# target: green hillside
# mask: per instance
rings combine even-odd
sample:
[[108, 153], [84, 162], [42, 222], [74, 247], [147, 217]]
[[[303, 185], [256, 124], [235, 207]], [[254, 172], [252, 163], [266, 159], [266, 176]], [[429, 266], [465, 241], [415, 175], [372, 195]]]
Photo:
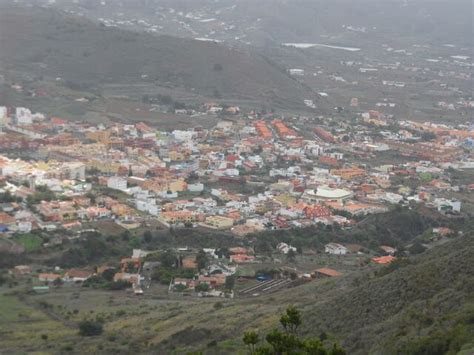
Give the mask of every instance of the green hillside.
[[[12, 335], [22, 334], [23, 342], [8, 341], [0, 351], [17, 351], [46, 350], [55, 353], [62, 351], [116, 353], [184, 353], [199, 350], [207, 354], [224, 354], [245, 353], [242, 335], [244, 331], [253, 329], [262, 335], [278, 325], [279, 315], [290, 305], [295, 305], [303, 315], [302, 336], [322, 337], [328, 346], [337, 341], [351, 354], [471, 354], [474, 348], [474, 238], [470, 234], [452, 240], [415, 257], [384, 267], [368, 267], [358, 272], [349, 273], [338, 279], [317, 280], [308, 284], [265, 296], [227, 300], [185, 298], [169, 299], [164, 295], [144, 298], [137, 302], [133, 295], [84, 288], [79, 292], [64, 287], [45, 295], [18, 295], [27, 307], [43, 310], [55, 323], [62, 322], [68, 332], [68, 336], [56, 336], [45, 329], [44, 334], [54, 337], [54, 341], [39, 341], [39, 335], [23, 329], [21, 315], [12, 314], [8, 332]], [[76, 325], [84, 319], [100, 319], [104, 324], [104, 332], [101, 336], [83, 337], [78, 335]]]

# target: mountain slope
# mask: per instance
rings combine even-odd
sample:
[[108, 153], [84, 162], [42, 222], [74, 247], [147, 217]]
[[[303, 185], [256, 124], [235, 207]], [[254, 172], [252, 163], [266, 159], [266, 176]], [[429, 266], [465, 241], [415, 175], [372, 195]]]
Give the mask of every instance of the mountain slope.
[[302, 335], [316, 337], [326, 333], [333, 340], [339, 341], [350, 354], [455, 354], [462, 349], [467, 354], [474, 349], [474, 260], [474, 237], [470, 235], [453, 240], [402, 263], [380, 268], [372, 268], [360, 274], [348, 275], [338, 280], [332, 279], [315, 282], [266, 297], [248, 300], [240, 300], [221, 309], [212, 309], [203, 305], [201, 309], [188, 308], [166, 321], [166, 329], [179, 329], [167, 337], [162, 334], [154, 338], [157, 350], [169, 350], [171, 346], [190, 350], [206, 346], [199, 334], [207, 334], [206, 341], [217, 340], [220, 352], [224, 354], [230, 338], [238, 348], [243, 330], [258, 329], [261, 334], [278, 325], [278, 315], [289, 305], [295, 305], [301, 310], [303, 317]]
[[0, 60], [4, 70], [64, 78], [70, 85], [81, 88], [97, 87], [105, 83], [119, 83], [123, 84], [144, 82], [163, 87], [178, 88], [183, 91], [193, 92], [210, 97], [219, 97], [246, 100], [258, 100], [275, 103], [289, 103], [302, 105], [307, 89], [292, 78], [281, 68], [277, 67], [267, 59], [257, 54], [235, 50], [217, 44], [163, 36], [155, 36], [125, 31], [114, 28], [106, 28], [85, 20], [73, 18], [62, 12], [36, 7], [29, 8], [4, 5], [0, 10]]
[[442, 354], [451, 350], [455, 352], [465, 343], [474, 338], [474, 240], [472, 235], [449, 242], [403, 264], [389, 266], [374, 276], [366, 275], [355, 280], [345, 289], [340, 289], [325, 296], [326, 300], [320, 300], [316, 306], [308, 304], [304, 307], [308, 324], [308, 331], [319, 328], [337, 334], [351, 353], [419, 353]]

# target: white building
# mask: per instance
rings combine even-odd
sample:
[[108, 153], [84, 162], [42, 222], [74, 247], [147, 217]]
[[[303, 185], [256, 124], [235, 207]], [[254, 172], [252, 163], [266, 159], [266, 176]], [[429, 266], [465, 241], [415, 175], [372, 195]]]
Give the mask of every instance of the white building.
[[330, 243], [325, 245], [325, 253], [331, 254], [334, 255], [344, 255], [348, 253], [349, 251], [346, 247], [340, 244], [336, 243]]
[[2, 124], [6, 123], [7, 115], [8, 115], [8, 111], [6, 107], [4, 106], [0, 106], [0, 123]]
[[29, 221], [19, 221], [17, 227], [18, 232], [21, 233], [27, 233], [31, 232], [32, 228], [32, 223]]
[[440, 212], [449, 212], [460, 213], [461, 209], [461, 201], [459, 200], [450, 200], [442, 198], [436, 198], [433, 203]]
[[295, 68], [293, 69], [289, 69], [288, 71], [290, 75], [300, 76], [304, 76], [305, 72], [304, 69], [299, 69]]
[[15, 116], [17, 125], [27, 125], [32, 124], [33, 120], [33, 116], [30, 110], [26, 108], [21, 107], [17, 107], [16, 110]]
[[181, 141], [190, 141], [195, 137], [196, 133], [196, 132], [191, 131], [175, 130], [172, 133], [173, 136], [176, 140]]
[[288, 254], [290, 251], [296, 252], [297, 250], [298, 249], [292, 246], [287, 244], [287, 243], [282, 242], [278, 244], [276, 248], [277, 248], [278, 251], [284, 254]]
[[303, 193], [303, 198], [312, 202], [335, 201], [340, 203], [353, 197], [353, 192], [349, 190], [341, 189], [337, 189], [330, 188], [326, 186], [321, 186], [315, 190], [311, 189], [305, 190], [304, 195]]
[[113, 189], [124, 191], [127, 189], [127, 179], [120, 177], [114, 176], [116, 177], [110, 177], [107, 182], [107, 187]]
[[193, 192], [202, 192], [204, 189], [204, 185], [201, 183], [197, 183], [193, 184], [188, 184], [187, 189], [188, 187], [188, 191]]

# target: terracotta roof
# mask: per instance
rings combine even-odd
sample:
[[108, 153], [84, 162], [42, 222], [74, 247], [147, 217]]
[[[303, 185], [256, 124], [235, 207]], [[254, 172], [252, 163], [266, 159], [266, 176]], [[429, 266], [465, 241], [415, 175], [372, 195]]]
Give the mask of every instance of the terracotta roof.
[[315, 273], [317, 273], [332, 277], [337, 277], [342, 276], [342, 273], [339, 272], [333, 269], [327, 268], [320, 268], [316, 270], [315, 269]]
[[8, 225], [11, 224], [15, 224], [16, 222], [15, 218], [7, 214], [2, 212], [1, 214], [0, 212], [0, 224]]
[[87, 278], [91, 276], [93, 272], [85, 270], [71, 269], [72, 270], [68, 270], [65, 275], [71, 278]]
[[396, 260], [396, 257], [390, 256], [383, 256], [381, 257], [376, 257], [372, 258], [372, 261], [378, 264], [388, 264]]
[[61, 278], [61, 275], [57, 274], [47, 273], [40, 273], [38, 276], [39, 279], [46, 280], [54, 281], [55, 280]]
[[183, 268], [190, 269], [197, 269], [197, 263], [194, 257], [185, 257], [187, 258], [183, 258], [182, 262], [183, 264]]

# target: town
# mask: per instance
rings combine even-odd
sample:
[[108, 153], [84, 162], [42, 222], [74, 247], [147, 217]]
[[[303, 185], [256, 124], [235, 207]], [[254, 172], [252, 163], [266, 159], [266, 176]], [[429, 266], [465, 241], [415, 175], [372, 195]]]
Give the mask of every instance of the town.
[[[104, 265], [91, 264], [84, 255], [68, 255], [58, 262], [71, 268], [41, 262], [41, 258], [31, 257], [31, 264], [15, 266], [10, 272], [13, 282], [33, 278], [32, 291], [42, 293], [64, 284], [129, 291], [136, 295], [189, 295], [227, 298], [257, 296], [300, 285], [318, 278], [337, 277], [361, 265], [390, 263], [397, 259], [397, 245], [344, 243], [335, 238], [313, 248], [280, 241], [264, 253], [247, 239], [262, 233], [305, 229], [309, 227], [348, 231], [369, 216], [399, 209], [421, 208], [446, 217], [431, 232], [424, 247], [434, 241], [455, 236], [458, 231], [448, 227], [450, 221], [472, 212], [473, 181], [458, 179], [463, 171], [474, 168], [473, 150], [474, 126], [468, 123], [452, 126], [427, 122], [397, 121], [391, 116], [375, 110], [357, 113], [350, 124], [327, 117], [284, 117], [271, 113], [254, 111], [242, 112], [237, 106], [224, 106], [210, 102], [202, 106], [200, 114], [220, 118], [210, 130], [198, 126], [191, 129], [163, 131], [142, 122], [135, 124], [88, 124], [32, 112], [24, 107], [0, 107], [2, 125], [0, 166], [1, 178], [0, 247], [12, 254], [54, 252], [65, 246], [104, 235], [124, 241], [130, 254], [112, 254]], [[168, 240], [183, 234], [188, 236], [173, 247], [152, 243], [156, 239]], [[105, 247], [92, 242], [92, 248]]]
[[346, 1], [308, 0], [0, 0], [0, 354], [273, 354], [363, 355], [368, 354], [474, 354], [474, 126], [472, 0], [368, 0]]

